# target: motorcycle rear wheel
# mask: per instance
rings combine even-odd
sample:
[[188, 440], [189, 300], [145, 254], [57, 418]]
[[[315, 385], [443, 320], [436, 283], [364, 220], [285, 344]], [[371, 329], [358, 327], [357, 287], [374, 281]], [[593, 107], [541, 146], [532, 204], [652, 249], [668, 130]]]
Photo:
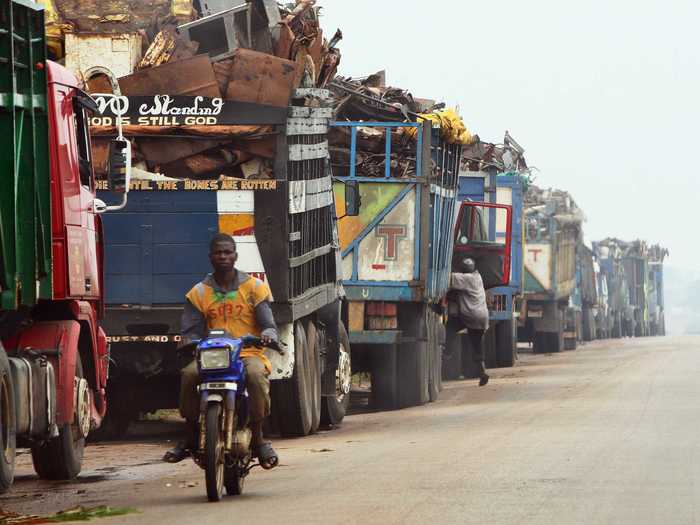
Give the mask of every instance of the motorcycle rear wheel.
[[205, 425], [205, 455], [204, 459], [206, 486], [207, 494], [209, 501], [214, 502], [220, 501], [222, 497], [224, 485], [225, 463], [225, 458], [224, 441], [222, 435], [222, 408], [220, 403], [210, 403], [207, 407]]

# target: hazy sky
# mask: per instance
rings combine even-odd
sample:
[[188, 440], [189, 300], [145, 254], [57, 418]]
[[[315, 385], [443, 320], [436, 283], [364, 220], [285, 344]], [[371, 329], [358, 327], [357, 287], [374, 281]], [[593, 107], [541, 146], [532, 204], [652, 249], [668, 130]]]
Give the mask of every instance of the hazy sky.
[[586, 236], [592, 240], [612, 235], [626, 239], [641, 238], [661, 243], [671, 250], [670, 265], [683, 268], [700, 268], [700, 241], [695, 227], [700, 206], [695, 157], [700, 106], [700, 4], [691, 1], [589, 0], [585, 2], [504, 0], [499, 2], [388, 0], [321, 0], [324, 28], [329, 37], [338, 26], [343, 30], [341, 75], [361, 76], [386, 68], [388, 83], [411, 90], [417, 96], [441, 100], [458, 105], [468, 127], [487, 141], [501, 141], [506, 129], [525, 149], [529, 165], [538, 167], [537, 184], [569, 190], [587, 215]]

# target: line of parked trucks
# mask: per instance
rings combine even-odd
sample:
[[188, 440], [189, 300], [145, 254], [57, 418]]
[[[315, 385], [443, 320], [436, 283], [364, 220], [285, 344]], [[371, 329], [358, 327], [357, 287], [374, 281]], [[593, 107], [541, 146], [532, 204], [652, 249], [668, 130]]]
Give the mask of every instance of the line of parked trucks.
[[49, 40], [49, 50], [74, 71], [47, 60], [43, 8], [24, 0], [11, 0], [0, 11], [0, 135], [3, 144], [0, 203], [0, 491], [11, 486], [16, 446], [30, 446], [37, 473], [44, 478], [69, 478], [78, 474], [88, 434], [119, 435], [141, 414], [178, 406], [180, 319], [185, 292], [208, 272], [207, 241], [218, 231], [233, 235], [238, 245], [238, 268], [270, 283], [273, 309], [287, 353], [270, 355], [273, 365], [271, 429], [285, 436], [302, 436], [341, 422], [349, 406], [353, 375], [365, 372], [371, 376], [371, 403], [390, 410], [437, 400], [444, 379], [474, 376], [472, 359], [448, 321], [455, 312], [449, 289], [450, 274], [463, 257], [473, 257], [487, 287], [491, 326], [485, 337], [487, 367], [510, 367], [516, 362], [518, 341], [529, 341], [537, 352], [556, 352], [596, 338], [664, 334], [663, 262], [667, 252], [661, 247], [612, 239], [586, 244], [582, 232], [583, 214], [567, 193], [533, 187], [522, 148], [507, 132], [502, 143], [486, 143], [466, 130], [459, 116], [435, 102], [386, 85], [382, 72], [359, 80], [336, 77], [338, 36], [324, 40], [313, 2], [300, 2], [291, 10], [264, 0], [247, 2], [247, 24], [233, 17], [225, 45], [213, 46], [210, 31], [194, 31], [192, 24], [229, 20], [208, 3], [172, 15], [183, 27], [158, 31], [148, 45], [129, 46], [143, 31], [81, 32], [78, 20], [68, 38]]

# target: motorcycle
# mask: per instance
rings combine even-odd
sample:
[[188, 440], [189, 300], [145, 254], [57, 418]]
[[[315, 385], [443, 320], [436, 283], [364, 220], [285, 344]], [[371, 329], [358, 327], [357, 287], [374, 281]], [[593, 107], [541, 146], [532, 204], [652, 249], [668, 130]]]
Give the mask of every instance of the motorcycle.
[[206, 489], [209, 501], [221, 501], [224, 487], [228, 495], [242, 495], [245, 477], [258, 463], [253, 462], [253, 452], [251, 446], [252, 432], [249, 426], [249, 397], [246, 388], [245, 368], [241, 355], [242, 349], [247, 347], [268, 348], [283, 354], [285, 350], [277, 343], [264, 343], [259, 337], [249, 336], [235, 339], [221, 329], [209, 333], [207, 338], [198, 342], [195, 351], [197, 366], [200, 378], [199, 390], [200, 396], [199, 436], [198, 449], [193, 454], [194, 461], [205, 470]]

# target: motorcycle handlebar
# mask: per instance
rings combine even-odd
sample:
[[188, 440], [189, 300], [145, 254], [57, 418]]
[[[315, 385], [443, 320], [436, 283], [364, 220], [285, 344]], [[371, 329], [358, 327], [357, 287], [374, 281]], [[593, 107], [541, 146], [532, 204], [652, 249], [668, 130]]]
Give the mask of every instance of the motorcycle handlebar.
[[[277, 352], [281, 355], [284, 355], [286, 346], [284, 343], [276, 341], [263, 342], [262, 338], [256, 336], [248, 335], [240, 338], [243, 347], [269, 348]], [[192, 355], [198, 346], [203, 340], [196, 339], [198, 340], [192, 340], [188, 343], [179, 347], [177, 350], [178, 354], [183, 355]]]
[[264, 342], [262, 338], [254, 336], [245, 336], [241, 338], [243, 347], [255, 347], [260, 348], [264, 347], [269, 348], [277, 352], [281, 355], [285, 354], [284, 353], [284, 343], [276, 341], [272, 341]]

